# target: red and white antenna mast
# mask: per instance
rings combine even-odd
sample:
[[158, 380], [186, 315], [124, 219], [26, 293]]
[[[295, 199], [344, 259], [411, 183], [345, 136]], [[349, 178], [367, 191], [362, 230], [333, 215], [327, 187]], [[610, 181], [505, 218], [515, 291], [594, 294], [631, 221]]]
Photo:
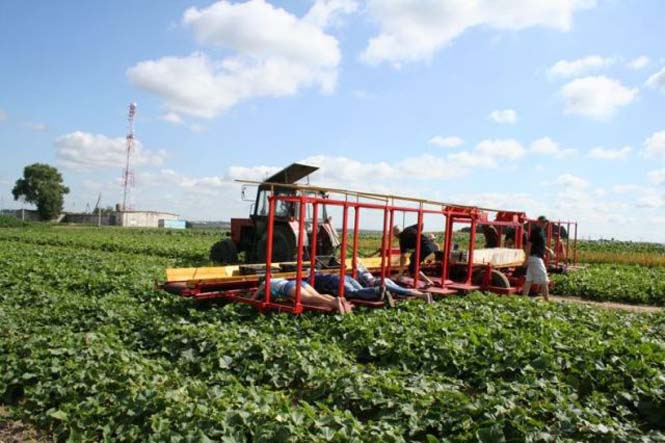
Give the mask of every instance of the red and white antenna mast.
[[135, 135], [134, 134], [134, 119], [137, 107], [136, 103], [129, 103], [128, 124], [128, 133], [126, 137], [126, 164], [123, 173], [123, 201], [122, 210], [124, 211], [134, 209], [129, 207], [127, 202], [130, 195], [131, 188], [134, 183], [134, 171], [130, 167], [130, 161], [132, 153], [134, 150]]

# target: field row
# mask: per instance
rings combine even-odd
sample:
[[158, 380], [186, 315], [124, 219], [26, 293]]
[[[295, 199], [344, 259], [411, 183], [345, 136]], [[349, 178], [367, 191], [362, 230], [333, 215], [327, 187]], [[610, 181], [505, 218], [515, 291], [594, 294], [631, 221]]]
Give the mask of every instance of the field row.
[[44, 246], [0, 240], [0, 306], [0, 395], [16, 414], [61, 438], [82, 441], [219, 441], [226, 437], [228, 441], [511, 441], [618, 441], [665, 438], [665, 316], [613, 313], [574, 306], [537, 304], [525, 299], [477, 295], [450, 298], [430, 306], [415, 302], [402, 304], [398, 309], [365, 311], [346, 317], [308, 314], [299, 319], [285, 315], [258, 315], [246, 306], [199, 305], [151, 290], [152, 279], [159, 276], [168, 259], [62, 246]]

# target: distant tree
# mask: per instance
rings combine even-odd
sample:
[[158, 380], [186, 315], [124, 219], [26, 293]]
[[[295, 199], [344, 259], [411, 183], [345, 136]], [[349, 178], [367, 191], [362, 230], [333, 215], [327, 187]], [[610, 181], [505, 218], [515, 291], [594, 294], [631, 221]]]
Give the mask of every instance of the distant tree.
[[64, 185], [62, 175], [56, 168], [46, 164], [36, 163], [24, 167], [23, 177], [17, 180], [12, 191], [15, 201], [22, 197], [26, 202], [35, 204], [40, 216], [44, 220], [49, 220], [54, 218], [62, 211], [64, 202], [64, 195], [69, 193], [69, 188]]

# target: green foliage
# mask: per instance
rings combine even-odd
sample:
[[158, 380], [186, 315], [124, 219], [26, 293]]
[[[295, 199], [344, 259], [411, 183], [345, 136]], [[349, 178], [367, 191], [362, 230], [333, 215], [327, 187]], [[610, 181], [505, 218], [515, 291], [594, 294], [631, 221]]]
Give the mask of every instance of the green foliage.
[[50, 220], [56, 217], [62, 210], [64, 202], [64, 195], [69, 193], [69, 188], [64, 185], [62, 175], [56, 168], [46, 164], [37, 163], [24, 167], [23, 177], [17, 180], [12, 191], [15, 201], [22, 197], [29, 203], [35, 204], [42, 220]]
[[648, 267], [637, 265], [595, 264], [565, 275], [553, 275], [555, 283], [554, 289], [555, 293], [566, 295], [574, 295], [589, 299], [603, 301], [617, 301], [638, 304], [648, 304], [665, 306], [665, 267]]
[[26, 225], [26, 223], [12, 216], [0, 215], [0, 228], [15, 227], [21, 227]]
[[448, 298], [430, 306], [419, 303], [404, 303], [394, 310], [361, 310], [355, 315], [340, 317], [307, 313], [299, 318], [286, 315], [260, 315], [247, 306], [196, 303], [151, 289], [153, 280], [163, 276], [163, 267], [174, 264], [177, 254], [205, 255], [213, 233], [173, 234], [169, 231], [50, 227], [0, 230], [0, 402], [9, 406], [15, 415], [51, 433], [57, 441], [283, 442], [524, 441], [655, 441], [665, 440], [665, 315], [618, 313], [570, 305], [544, 305], [523, 298], [476, 295]]

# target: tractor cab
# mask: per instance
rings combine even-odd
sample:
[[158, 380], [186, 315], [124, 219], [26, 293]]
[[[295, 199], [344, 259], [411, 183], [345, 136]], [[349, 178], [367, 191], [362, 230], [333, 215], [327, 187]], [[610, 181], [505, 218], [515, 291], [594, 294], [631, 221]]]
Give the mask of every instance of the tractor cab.
[[[325, 192], [303, 191], [291, 186], [316, 171], [319, 167], [295, 163], [268, 178], [259, 184], [250, 217], [246, 219], [231, 219], [231, 236], [216, 243], [210, 249], [210, 259], [214, 262], [222, 264], [234, 264], [239, 263], [238, 253], [244, 252], [244, 263], [264, 263], [266, 256], [268, 217], [269, 213], [269, 195], [298, 196], [302, 191], [311, 196], [327, 198]], [[285, 262], [294, 260], [297, 252], [299, 203], [285, 200], [275, 200], [273, 242], [273, 262]], [[318, 218], [317, 247], [317, 255], [333, 255], [339, 243], [337, 232], [333, 227], [324, 205], [320, 205]], [[303, 240], [306, 256], [309, 252], [312, 235], [312, 215], [307, 211], [307, 236]]]

